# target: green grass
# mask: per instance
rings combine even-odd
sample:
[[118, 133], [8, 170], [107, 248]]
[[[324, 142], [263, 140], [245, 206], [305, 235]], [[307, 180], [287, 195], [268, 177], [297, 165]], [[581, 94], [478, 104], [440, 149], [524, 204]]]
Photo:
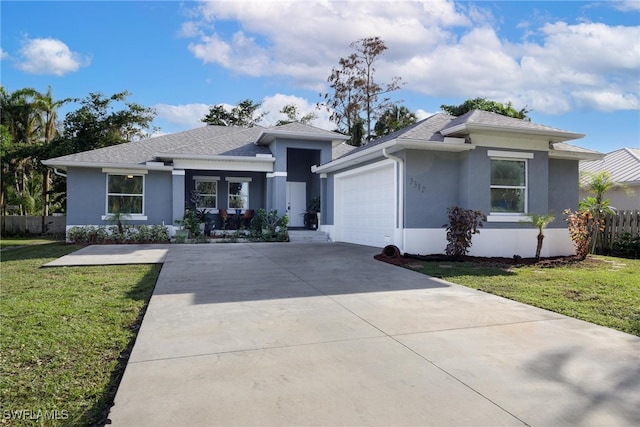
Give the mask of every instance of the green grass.
[[[138, 321], [151, 295], [160, 269], [158, 265], [40, 268], [42, 264], [78, 249], [78, 247], [59, 243], [49, 243], [3, 251], [1, 264], [0, 335], [0, 398], [3, 418], [10, 418], [8, 411], [31, 410], [30, 418], [38, 418], [38, 411], [42, 411], [40, 419], [28, 420], [4, 419], [8, 424], [23, 425], [60, 425], [85, 426], [99, 423], [109, 409], [126, 362], [119, 356], [130, 349], [136, 334]], [[58, 415], [59, 420], [43, 420], [48, 415]]]
[[27, 238], [23, 237], [19, 237], [13, 238], [4, 238], [0, 239], [0, 248], [4, 249], [12, 247], [16, 247], [28, 245], [52, 243], [56, 241], [56, 240], [49, 238], [44, 238], [36, 237], [38, 238], [29, 237]]
[[590, 256], [584, 261], [567, 265], [550, 267], [530, 266], [513, 268], [486, 265], [470, 262], [424, 262], [422, 268], [417, 271], [452, 282], [573, 317], [628, 333], [640, 336], [640, 260], [595, 256]]

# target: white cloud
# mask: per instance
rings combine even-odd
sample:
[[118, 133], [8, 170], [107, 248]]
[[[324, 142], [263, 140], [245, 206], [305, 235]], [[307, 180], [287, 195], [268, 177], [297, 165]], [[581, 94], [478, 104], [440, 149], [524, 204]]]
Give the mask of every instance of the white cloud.
[[70, 50], [68, 46], [63, 42], [59, 40], [50, 38], [25, 39], [22, 47], [19, 52], [20, 58], [18, 64], [18, 68], [27, 73], [32, 74], [40, 74], [61, 76], [70, 72], [75, 72], [81, 67], [89, 65], [90, 59]]
[[640, 107], [639, 98], [636, 93], [621, 93], [618, 91], [608, 90], [577, 91], [572, 94], [580, 107], [593, 108], [604, 111], [613, 111], [621, 109], [637, 109]]
[[[254, 76], [283, 75], [293, 77], [298, 84], [304, 87], [318, 89], [317, 84], [326, 80], [332, 66], [337, 65], [338, 58], [350, 53], [349, 44], [355, 40], [373, 35], [372, 30], [385, 41], [390, 48], [385, 56], [386, 60], [393, 61], [398, 57], [446, 41], [451, 35], [442, 28], [471, 25], [469, 19], [450, 1], [395, 2], [379, 1], [278, 1], [280, 2], [228, 1], [202, 2], [197, 8], [202, 18], [198, 27], [192, 19], [182, 34], [197, 34], [194, 41], [189, 44], [189, 50], [205, 63], [213, 63], [238, 73]], [[222, 29], [224, 22], [237, 21], [239, 29], [231, 34], [224, 34]], [[217, 30], [212, 30], [212, 22]]]
[[209, 111], [210, 106], [206, 104], [195, 103], [195, 104], [178, 105], [158, 104], [152, 106], [156, 111], [158, 118], [171, 124], [180, 126], [189, 129], [203, 126], [205, 124], [200, 120], [206, 116]]
[[230, 42], [226, 42], [215, 35], [201, 37], [201, 43], [189, 43], [189, 50], [193, 53], [196, 58], [202, 59], [204, 63], [217, 63], [227, 68], [232, 68], [237, 72], [251, 76], [257, 76], [269, 74], [269, 59], [266, 51], [255, 43], [254, 39], [246, 36], [243, 32], [236, 32], [233, 36]]
[[617, 1], [606, 2], [611, 6], [616, 9], [625, 12], [632, 12], [640, 10], [640, 1], [636, 0], [615, 0]]
[[419, 109], [415, 111], [415, 114], [418, 121], [425, 119], [435, 114], [436, 113], [428, 112], [422, 109]]
[[312, 125], [323, 129], [332, 130], [336, 128], [335, 124], [329, 120], [330, 113], [324, 110], [320, 110], [316, 109], [316, 105], [311, 103], [303, 98], [291, 95], [278, 94], [263, 98], [260, 111], [268, 113], [260, 124], [264, 126], [271, 126], [276, 124], [278, 120], [283, 120], [288, 117], [279, 111], [286, 105], [296, 105], [301, 116], [311, 113], [315, 114], [317, 118], [309, 123]]
[[[499, 36], [496, 27], [505, 23], [482, 3], [468, 4], [444, 0], [434, 1], [300, 1], [291, 0], [277, 2], [217, 1], [199, 3], [196, 16], [184, 26], [183, 33], [193, 39], [188, 47], [194, 56], [204, 62], [218, 65], [239, 74], [254, 76], [277, 76], [291, 79], [298, 87], [324, 92], [328, 74], [339, 58], [350, 54], [349, 43], [360, 38], [376, 35], [381, 37], [389, 48], [376, 65], [377, 79], [381, 82], [389, 81], [394, 76], [401, 76], [406, 85], [404, 89], [430, 96], [466, 98], [481, 96], [504, 102], [510, 100], [519, 108], [526, 106], [539, 112], [562, 113], [575, 108], [586, 108], [602, 110], [637, 108], [638, 79], [637, 72], [640, 67], [640, 26], [612, 26], [601, 23], [552, 21], [546, 12], [536, 12], [535, 20], [526, 24], [526, 37], [522, 40], [508, 40]], [[630, 2], [616, 2], [618, 8], [633, 8]]]
[[7, 52], [5, 52], [0, 46], [0, 60], [2, 60], [8, 58], [8, 56], [9, 56]]

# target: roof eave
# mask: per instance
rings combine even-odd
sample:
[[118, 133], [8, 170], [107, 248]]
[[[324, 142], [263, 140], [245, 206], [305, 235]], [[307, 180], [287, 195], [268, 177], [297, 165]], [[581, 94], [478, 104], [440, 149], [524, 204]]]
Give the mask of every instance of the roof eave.
[[266, 155], [258, 157], [259, 156], [239, 156], [217, 155], [191, 154], [168, 154], [165, 153], [156, 155], [156, 158], [175, 160], [204, 160], [215, 161], [238, 162], [272, 163], [276, 161], [275, 157]]
[[401, 149], [411, 149], [433, 151], [441, 151], [456, 152], [469, 151], [476, 148], [476, 146], [468, 143], [454, 143], [434, 141], [429, 141], [410, 139], [399, 138], [397, 141], [397, 146]]
[[548, 130], [532, 129], [498, 126], [476, 123], [465, 123], [442, 130], [439, 132], [445, 136], [460, 134], [467, 135], [473, 132], [488, 132], [511, 133], [539, 136], [547, 138], [552, 142], [562, 142], [570, 140], [579, 139], [585, 137], [585, 134], [570, 132]]
[[379, 144], [364, 150], [357, 153], [346, 155], [323, 165], [312, 167], [312, 173], [325, 173], [334, 172], [350, 166], [354, 166], [376, 158], [382, 156], [382, 149], [386, 148], [390, 148], [395, 145], [396, 141], [395, 139]]
[[66, 161], [56, 161], [56, 159], [50, 159], [48, 160], [43, 160], [41, 163], [46, 166], [67, 170], [68, 167], [102, 168], [136, 169], [153, 170], [164, 170], [169, 171], [173, 169], [171, 166], [167, 166], [149, 165], [145, 163], [125, 163], [103, 162]]
[[269, 130], [263, 130], [258, 137], [255, 143], [257, 145], [267, 145], [274, 141], [278, 137], [290, 139], [294, 138], [317, 141], [331, 141], [334, 146], [349, 139], [351, 137], [336, 133], [330, 137], [323, 135], [317, 135], [301, 132], [294, 132], [283, 130], [275, 130], [271, 129]]
[[312, 172], [317, 173], [326, 173], [338, 171], [347, 167], [351, 167], [374, 159], [383, 157], [382, 151], [386, 148], [390, 154], [404, 149], [410, 149], [434, 151], [444, 151], [455, 152], [468, 151], [476, 148], [470, 144], [450, 143], [401, 138], [396, 138], [356, 153], [342, 157], [320, 166], [316, 166], [312, 167]]
[[600, 160], [604, 157], [604, 153], [592, 153], [571, 151], [557, 150], [550, 150], [548, 156], [553, 159], [561, 159], [572, 160], [587, 161]]

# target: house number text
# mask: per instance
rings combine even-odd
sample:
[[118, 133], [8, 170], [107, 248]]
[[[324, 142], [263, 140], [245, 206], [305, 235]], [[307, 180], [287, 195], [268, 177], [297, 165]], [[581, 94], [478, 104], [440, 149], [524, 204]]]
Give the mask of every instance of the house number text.
[[412, 186], [419, 191], [423, 193], [425, 192], [426, 188], [427, 187], [423, 185], [417, 180], [412, 177], [411, 177], [409, 181], [410, 186]]

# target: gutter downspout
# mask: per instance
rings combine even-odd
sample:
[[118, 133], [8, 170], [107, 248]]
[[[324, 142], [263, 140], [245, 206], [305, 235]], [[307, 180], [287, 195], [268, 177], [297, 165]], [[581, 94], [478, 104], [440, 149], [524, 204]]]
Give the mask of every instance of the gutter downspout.
[[63, 178], [67, 178], [67, 174], [59, 171], [57, 167], [56, 169], [54, 166], [53, 170], [56, 176], [57, 175], [63, 177]]
[[396, 224], [395, 224], [400, 231], [400, 241], [398, 245], [401, 253], [404, 253], [404, 178], [404, 160], [387, 152], [387, 147], [383, 147], [382, 152], [383, 156], [397, 163], [397, 168], [396, 176], [397, 184], [396, 188], [397, 192], [395, 211], [396, 217]]

